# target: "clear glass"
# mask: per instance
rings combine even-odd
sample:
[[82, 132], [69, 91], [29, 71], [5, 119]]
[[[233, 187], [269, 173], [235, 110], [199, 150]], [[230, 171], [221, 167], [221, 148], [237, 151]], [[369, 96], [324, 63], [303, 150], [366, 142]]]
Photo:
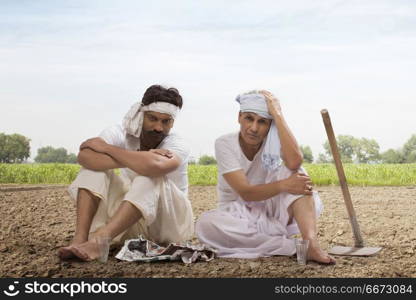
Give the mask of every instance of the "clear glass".
[[298, 264], [302, 265], [306, 265], [307, 261], [307, 255], [309, 243], [309, 240], [297, 239], [295, 239], [296, 251], [297, 256], [297, 260]]
[[109, 249], [111, 241], [111, 238], [109, 237], [96, 237], [95, 239], [97, 243], [100, 254], [99, 258], [98, 256], [98, 261], [102, 263], [106, 263], [108, 261]]

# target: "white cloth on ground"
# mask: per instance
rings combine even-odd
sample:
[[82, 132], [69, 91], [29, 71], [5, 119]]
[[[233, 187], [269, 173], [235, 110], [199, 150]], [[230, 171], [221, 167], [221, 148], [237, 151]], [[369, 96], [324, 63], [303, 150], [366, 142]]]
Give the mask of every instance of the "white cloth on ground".
[[182, 262], [189, 264], [199, 260], [206, 261], [210, 261], [215, 258], [216, 251], [213, 249], [205, 245], [186, 243], [170, 243], [166, 248], [159, 245], [140, 236], [139, 238], [126, 240], [122, 248], [116, 256], [116, 258], [124, 261], [153, 262], [168, 260], [182, 260]]
[[[239, 142], [239, 132], [225, 135], [217, 139], [215, 145], [215, 150], [218, 168], [218, 182], [217, 186], [218, 198], [218, 208], [202, 214], [196, 224], [196, 234], [201, 242], [217, 249], [219, 257], [252, 258], [276, 255], [291, 255], [295, 253], [295, 245], [290, 236], [300, 232], [294, 219], [290, 224], [289, 215], [287, 209], [294, 201], [304, 196], [285, 193], [281, 193], [269, 199], [262, 201], [244, 201], [228, 184], [222, 175], [237, 170], [243, 170], [250, 184], [264, 184], [268, 173], [261, 165], [261, 155], [264, 150], [264, 143], [252, 161], [248, 160], [242, 151]], [[275, 174], [275, 180], [282, 180], [289, 177], [293, 171], [282, 165]], [[322, 203], [317, 192], [313, 192], [313, 197], [317, 216], [321, 213], [323, 208]], [[301, 167], [300, 171], [306, 173]]]

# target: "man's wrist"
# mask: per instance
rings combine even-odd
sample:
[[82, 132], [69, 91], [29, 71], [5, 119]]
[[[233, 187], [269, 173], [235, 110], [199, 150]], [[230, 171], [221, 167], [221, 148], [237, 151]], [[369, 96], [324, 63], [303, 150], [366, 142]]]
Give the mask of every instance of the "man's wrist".
[[282, 112], [282, 111], [277, 109], [273, 109], [270, 114], [272, 114], [270, 115], [274, 118], [281, 118], [283, 117]]
[[281, 180], [276, 182], [279, 192], [279, 193], [283, 192], [287, 192], [286, 185], [286, 180]]

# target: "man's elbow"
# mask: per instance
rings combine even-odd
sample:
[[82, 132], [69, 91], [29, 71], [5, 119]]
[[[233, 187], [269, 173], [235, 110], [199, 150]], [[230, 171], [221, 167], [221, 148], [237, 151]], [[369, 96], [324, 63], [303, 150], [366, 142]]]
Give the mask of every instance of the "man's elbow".
[[246, 193], [241, 193], [240, 196], [244, 201], [248, 202], [253, 201], [252, 197], [251, 197]]
[[297, 170], [301, 167], [303, 162], [303, 158], [301, 156], [300, 158], [293, 160], [285, 162], [286, 167], [291, 170]]
[[243, 189], [238, 192], [240, 193], [238, 193], [243, 200], [247, 202], [254, 201], [256, 201], [256, 194], [254, 193], [253, 192], [250, 186], [248, 186]]
[[286, 164], [286, 167], [291, 170], [294, 171], [298, 170], [301, 167], [302, 163], [290, 163]]
[[77, 162], [82, 166], [85, 167], [85, 152], [86, 151], [83, 150], [79, 151], [77, 158]]
[[90, 150], [85, 149], [83, 150], [82, 150], [78, 153], [77, 160], [78, 164], [79, 164], [83, 167], [87, 169], [94, 170], [98, 171], [99, 170], [93, 167], [95, 166], [91, 165], [87, 152]]

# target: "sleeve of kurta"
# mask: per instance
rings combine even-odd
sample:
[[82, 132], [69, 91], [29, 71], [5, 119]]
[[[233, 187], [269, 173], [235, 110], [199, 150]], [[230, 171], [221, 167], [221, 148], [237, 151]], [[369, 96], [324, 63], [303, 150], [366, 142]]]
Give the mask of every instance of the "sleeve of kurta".
[[99, 135], [99, 137], [103, 139], [107, 144], [110, 144], [117, 147], [124, 148], [125, 148], [125, 134], [121, 126], [119, 125], [115, 125], [108, 127], [102, 131]]
[[240, 155], [238, 151], [238, 145], [233, 145], [232, 140], [221, 137], [216, 140], [215, 145], [215, 154], [217, 162], [218, 172], [219, 175], [223, 175], [237, 170], [243, 169], [240, 163], [239, 157]]
[[164, 149], [169, 150], [175, 154], [180, 158], [181, 162], [182, 163], [187, 162], [189, 159], [190, 154], [190, 150], [188, 146], [182, 138], [176, 134], [171, 134], [169, 135], [168, 135], [160, 146], [161, 149]]

